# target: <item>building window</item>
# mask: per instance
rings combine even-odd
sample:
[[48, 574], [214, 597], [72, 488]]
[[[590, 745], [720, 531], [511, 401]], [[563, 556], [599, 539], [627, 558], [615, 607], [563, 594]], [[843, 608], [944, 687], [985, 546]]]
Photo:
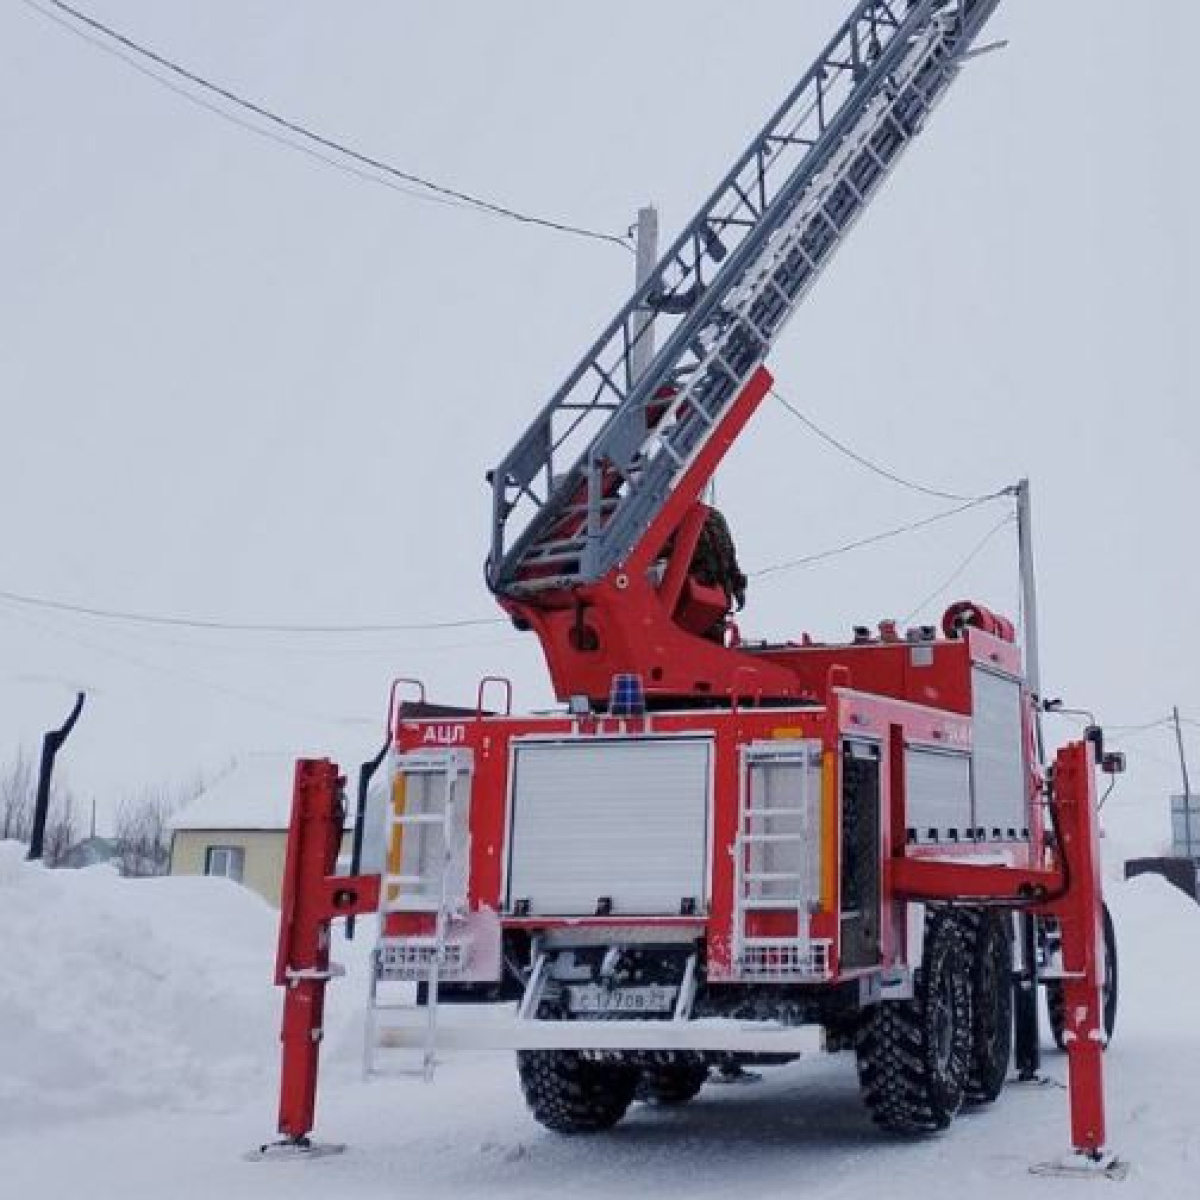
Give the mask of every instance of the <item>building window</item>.
[[243, 879], [245, 851], [242, 847], [216, 845], [207, 847], [205, 854], [205, 874], [211, 876], [225, 877], [241, 883]]

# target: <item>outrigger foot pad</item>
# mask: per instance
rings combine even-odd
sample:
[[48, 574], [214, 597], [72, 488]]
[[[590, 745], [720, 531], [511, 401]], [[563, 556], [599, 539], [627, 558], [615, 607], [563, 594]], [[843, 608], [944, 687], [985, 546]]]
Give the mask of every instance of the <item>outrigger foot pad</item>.
[[1122, 1181], [1126, 1179], [1130, 1170], [1130, 1164], [1114, 1155], [1102, 1152], [1093, 1154], [1077, 1153], [1061, 1159], [1030, 1166], [1030, 1173], [1041, 1176]]
[[1067, 1085], [1060, 1080], [1051, 1076], [1039, 1074], [1028, 1076], [1019, 1076], [1012, 1081], [1013, 1085], [1028, 1088], [1038, 1087], [1043, 1088], [1057, 1088], [1061, 1090], [1067, 1090]]
[[264, 1144], [242, 1156], [248, 1161], [281, 1160], [300, 1160], [330, 1156], [342, 1153], [346, 1148], [345, 1144], [314, 1142], [305, 1136], [297, 1138], [287, 1138], [274, 1142]]

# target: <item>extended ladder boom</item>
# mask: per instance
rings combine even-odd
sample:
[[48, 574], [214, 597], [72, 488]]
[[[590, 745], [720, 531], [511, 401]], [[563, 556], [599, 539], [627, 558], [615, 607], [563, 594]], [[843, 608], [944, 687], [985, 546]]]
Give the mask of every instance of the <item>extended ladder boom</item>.
[[[958, 73], [960, 63], [1000, 0], [860, 0], [839, 32], [700, 211], [489, 479], [493, 487], [493, 533], [487, 580], [496, 594], [517, 598], [594, 582], [628, 559], [778, 336], [784, 325]], [[661, 348], [640, 376], [634, 377], [635, 343], [649, 313], [660, 331]]]

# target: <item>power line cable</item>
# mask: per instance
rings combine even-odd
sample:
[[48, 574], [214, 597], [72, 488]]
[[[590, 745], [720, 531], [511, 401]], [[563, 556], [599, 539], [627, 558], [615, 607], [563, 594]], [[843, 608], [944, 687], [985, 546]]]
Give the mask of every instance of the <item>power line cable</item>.
[[126, 611], [77, 604], [4, 590], [0, 590], [0, 599], [33, 608], [45, 609], [101, 619], [148, 625], [239, 632], [291, 634], [367, 634], [405, 632], [421, 632], [505, 624], [505, 618], [476, 618], [414, 623], [340, 624], [299, 624], [240, 622]]
[[962, 502], [981, 499], [986, 497], [972, 496], [932, 488], [905, 478], [860, 454], [820, 426], [779, 392], [777, 388], [771, 388], [771, 394], [781, 406], [823, 441], [845, 456], [876, 475], [914, 492], [934, 498]]
[[161, 85], [185, 100], [246, 131], [271, 141], [366, 181], [380, 185], [422, 202], [469, 210], [475, 206], [406, 186], [384, 176], [356, 167], [353, 163], [342, 160], [244, 119], [150, 69], [132, 55], [78, 27], [52, 11], [42, 9], [36, 0], [21, 0], [29, 7], [34, 9], [78, 38], [123, 61], [134, 70]]
[[1004, 489], [989, 495], [982, 496], [948, 510], [944, 510], [929, 517], [862, 538], [822, 551], [796, 559], [766, 567], [749, 573], [751, 578], [764, 578], [839, 556], [864, 547], [899, 537], [934, 525], [981, 506], [1008, 494], [1010, 489]]
[[1110, 732], [1119, 733], [1125, 736], [1149, 732], [1155, 729], [1173, 724], [1173, 718], [1165, 717], [1157, 720], [1141, 724], [1127, 725], [1105, 725], [1106, 730]]
[[[29, 8], [83, 38], [86, 42], [113, 54], [152, 79], [244, 129], [269, 138], [364, 179], [387, 186], [413, 196], [468, 207], [497, 217], [586, 239], [613, 244], [632, 252], [630, 241], [622, 236], [532, 214], [444, 185], [402, 169], [283, 116], [212, 81], [61, 0], [21, 0]], [[338, 159], [334, 159], [241, 119], [144, 67], [117, 47], [122, 47], [195, 86], [306, 141], [389, 178], [361, 171]], [[93, 38], [72, 22], [64, 20], [43, 6], [48, 4], [101, 36]], [[425, 190], [428, 195], [397, 187], [391, 181], [395, 179]]]
[[991, 528], [945, 580], [901, 619], [900, 624], [907, 625], [931, 603], [939, 597], [959, 579], [982, 553], [1001, 530], [1014, 523], [1015, 517], [1010, 513]]
[[4, 614], [6, 618], [82, 648], [128, 665], [241, 701], [253, 705], [273, 710], [291, 717], [346, 726], [368, 726], [376, 723], [364, 717], [338, 716], [314, 712], [277, 699], [237, 688], [192, 671], [162, 664], [82, 638], [73, 633], [57, 629], [27, 616], [18, 616], [12, 612]]

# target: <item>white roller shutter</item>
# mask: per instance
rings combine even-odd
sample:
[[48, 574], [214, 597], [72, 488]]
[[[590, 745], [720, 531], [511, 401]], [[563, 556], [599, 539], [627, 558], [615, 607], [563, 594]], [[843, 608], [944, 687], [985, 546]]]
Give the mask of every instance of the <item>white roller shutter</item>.
[[1026, 764], [1022, 690], [1019, 681], [976, 668], [973, 674], [974, 700], [974, 769], [975, 822], [990, 839], [1028, 836], [1028, 777]]
[[608, 904], [613, 915], [678, 915], [689, 901], [701, 910], [706, 901], [707, 834], [712, 745], [707, 740], [670, 738], [589, 740], [517, 743], [513, 768], [508, 884], [508, 907], [534, 915], [591, 916]]

